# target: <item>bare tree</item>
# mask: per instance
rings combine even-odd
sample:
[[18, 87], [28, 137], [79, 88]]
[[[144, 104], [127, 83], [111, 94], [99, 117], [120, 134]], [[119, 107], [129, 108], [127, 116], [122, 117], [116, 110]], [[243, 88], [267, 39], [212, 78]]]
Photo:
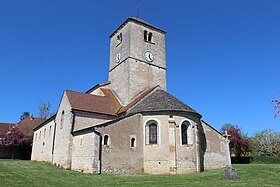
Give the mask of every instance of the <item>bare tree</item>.
[[49, 102], [42, 102], [40, 103], [39, 104], [39, 118], [48, 119], [46, 118], [50, 117], [50, 115], [51, 111], [50, 113], [51, 106]]

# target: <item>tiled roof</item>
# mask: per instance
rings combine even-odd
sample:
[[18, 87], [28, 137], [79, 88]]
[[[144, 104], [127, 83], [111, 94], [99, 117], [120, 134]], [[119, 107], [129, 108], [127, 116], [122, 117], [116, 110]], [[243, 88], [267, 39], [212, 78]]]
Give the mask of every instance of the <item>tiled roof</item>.
[[138, 97], [137, 97], [128, 104], [126, 106], [122, 107], [118, 113], [119, 114], [121, 114], [127, 111], [127, 110], [135, 105], [149, 94], [159, 86], [154, 86], [156, 87], [153, 87], [144, 91], [141, 93], [140, 93]]
[[34, 127], [33, 130], [34, 131], [43, 126], [51, 121], [55, 119], [56, 115], [56, 113], [47, 119], [43, 121], [39, 124]]
[[19, 122], [17, 124], [22, 133], [28, 136], [33, 136], [33, 128], [34, 128], [43, 122], [46, 119], [41, 118], [37, 118], [27, 117], [23, 119]]
[[157, 89], [137, 104], [131, 108], [126, 112], [131, 113], [150, 112], [161, 111], [184, 111], [199, 114], [199, 113], [175, 97], [161, 89]]
[[11, 126], [15, 124], [9, 123], [0, 123], [0, 137], [6, 134], [8, 131], [10, 127]]
[[108, 89], [100, 88], [102, 92], [103, 92], [105, 96], [94, 95], [77, 92], [66, 90], [65, 92], [69, 100], [70, 104], [73, 109], [103, 114], [112, 115], [116, 115], [119, 110], [120, 110], [121, 106], [120, 104], [112, 92]]

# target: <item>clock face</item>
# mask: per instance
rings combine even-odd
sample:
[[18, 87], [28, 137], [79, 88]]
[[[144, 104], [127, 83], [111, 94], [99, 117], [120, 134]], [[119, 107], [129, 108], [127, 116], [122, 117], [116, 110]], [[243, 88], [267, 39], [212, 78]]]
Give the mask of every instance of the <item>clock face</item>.
[[121, 54], [119, 52], [116, 56], [116, 62], [119, 63], [121, 58]]
[[145, 54], [145, 58], [148, 62], [152, 62], [154, 59], [153, 54], [149, 51], [148, 50]]

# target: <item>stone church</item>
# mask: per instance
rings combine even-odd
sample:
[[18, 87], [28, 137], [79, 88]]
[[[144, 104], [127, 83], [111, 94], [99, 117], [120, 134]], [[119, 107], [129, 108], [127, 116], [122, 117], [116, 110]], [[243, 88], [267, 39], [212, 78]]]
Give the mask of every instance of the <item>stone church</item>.
[[80, 92], [65, 90], [61, 99], [57, 113], [34, 129], [34, 135], [32, 155], [32, 160], [51, 162], [56, 166], [73, 170], [91, 173], [135, 173], [170, 174], [200, 172], [206, 169], [226, 167], [225, 138], [216, 130], [201, 119], [202, 115], [166, 91], [166, 66], [165, 31], [137, 18], [129, 18], [110, 35], [110, 55], [109, 78], [108, 82], [98, 84], [86, 92]]

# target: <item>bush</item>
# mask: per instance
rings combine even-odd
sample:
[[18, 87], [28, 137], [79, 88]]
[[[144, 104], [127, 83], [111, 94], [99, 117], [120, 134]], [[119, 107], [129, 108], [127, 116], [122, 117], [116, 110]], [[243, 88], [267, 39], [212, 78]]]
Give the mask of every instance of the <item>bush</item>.
[[231, 157], [231, 160], [232, 164], [249, 164], [251, 162], [252, 158], [253, 157], [246, 157], [238, 156], [234, 156], [236, 157]]
[[280, 164], [280, 158], [276, 156], [254, 156], [252, 159], [252, 163], [261, 164]]

